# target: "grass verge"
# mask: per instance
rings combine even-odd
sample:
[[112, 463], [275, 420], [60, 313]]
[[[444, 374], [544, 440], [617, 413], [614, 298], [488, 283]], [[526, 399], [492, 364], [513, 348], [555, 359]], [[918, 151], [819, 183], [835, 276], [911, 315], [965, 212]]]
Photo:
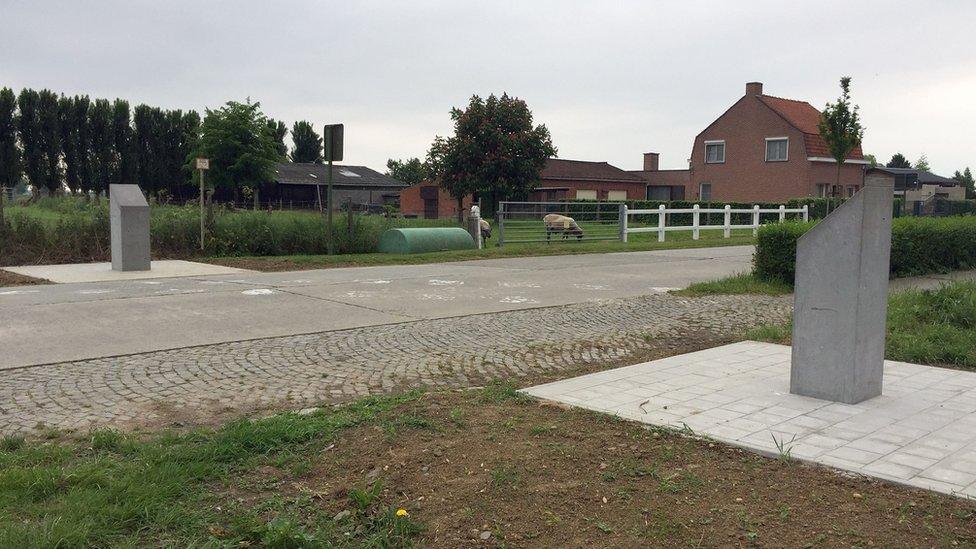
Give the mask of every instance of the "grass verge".
[[694, 297], [721, 294], [727, 295], [736, 294], [781, 295], [791, 294], [793, 290], [792, 285], [779, 281], [764, 281], [749, 273], [742, 273], [718, 280], [691, 284], [685, 289], [673, 291], [675, 295]]
[[[887, 316], [886, 359], [964, 369], [976, 369], [976, 281], [966, 281], [946, 284], [936, 289], [924, 290], [915, 289], [894, 293], [889, 296]], [[785, 344], [790, 344], [792, 326], [771, 324], [757, 327], [748, 332], [747, 338]]]
[[0, 269], [0, 287], [19, 286], [27, 285], [46, 284], [50, 283], [47, 280], [30, 277], [7, 271]]
[[137, 439], [112, 431], [97, 431], [84, 440], [31, 442], [9, 438], [0, 443], [0, 546], [133, 546], [400, 547], [412, 545], [450, 547], [473, 545], [575, 547], [771, 545], [776, 546], [968, 546], [976, 543], [976, 503], [837, 473], [825, 468], [761, 457], [735, 448], [586, 411], [546, 405], [520, 395], [511, 386], [497, 384], [481, 390], [443, 392], [368, 399], [311, 415], [289, 414], [253, 421], [240, 420], [220, 429]]
[[245, 257], [210, 257], [202, 260], [214, 264], [263, 271], [282, 271], [345, 267], [396, 265], [407, 265], [487, 259], [641, 251], [744, 245], [751, 245], [755, 240], [750, 236], [734, 236], [728, 239], [718, 238], [704, 238], [696, 241], [689, 238], [672, 238], [670, 234], [668, 241], [660, 243], [655, 240], [641, 240], [624, 243], [617, 241], [561, 242], [550, 244], [514, 244], [501, 247], [491, 245], [483, 250], [464, 250], [401, 255], [373, 253], [364, 254], [322, 255], [257, 256]]

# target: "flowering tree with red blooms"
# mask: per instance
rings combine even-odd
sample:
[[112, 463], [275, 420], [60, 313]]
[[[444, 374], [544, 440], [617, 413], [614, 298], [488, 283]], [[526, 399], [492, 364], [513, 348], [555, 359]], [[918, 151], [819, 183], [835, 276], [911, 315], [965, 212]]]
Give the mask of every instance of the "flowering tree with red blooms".
[[482, 198], [483, 215], [493, 215], [499, 200], [514, 198], [523, 198], [538, 184], [540, 172], [544, 167], [547, 159], [557, 154], [546, 125], [533, 125], [532, 113], [523, 100], [503, 94], [499, 98], [491, 94], [486, 100], [476, 95], [472, 97], [466, 109], [453, 108], [450, 113], [455, 125], [455, 135], [447, 138], [437, 136], [428, 153], [426, 165], [429, 174], [438, 181], [458, 202], [459, 218], [462, 213], [462, 202], [465, 196], [476, 193]]

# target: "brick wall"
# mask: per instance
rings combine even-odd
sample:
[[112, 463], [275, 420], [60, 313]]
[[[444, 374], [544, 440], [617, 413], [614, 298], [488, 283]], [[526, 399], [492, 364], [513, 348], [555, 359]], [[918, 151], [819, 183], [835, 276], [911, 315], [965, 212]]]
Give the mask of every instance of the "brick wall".
[[[436, 189], [437, 214], [435, 218], [457, 218], [457, 201], [444, 189], [429, 183], [423, 183], [403, 190], [400, 194], [400, 210], [402, 214], [425, 218], [429, 217], [426, 207], [426, 201], [421, 194], [433, 193], [432, 189], [425, 192], [424, 187]], [[472, 204], [472, 199], [469, 195], [463, 202], [463, 209], [468, 212]]]

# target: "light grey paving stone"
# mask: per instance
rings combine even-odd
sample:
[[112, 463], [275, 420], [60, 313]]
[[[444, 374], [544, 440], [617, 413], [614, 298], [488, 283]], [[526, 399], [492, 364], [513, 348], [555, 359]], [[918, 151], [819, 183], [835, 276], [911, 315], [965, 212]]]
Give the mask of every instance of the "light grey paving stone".
[[[771, 344], [751, 343], [747, 348], [740, 345], [720, 347], [670, 360], [665, 371], [655, 362], [635, 366], [630, 381], [641, 379], [628, 394], [648, 396], [649, 413], [634, 413], [631, 405], [628, 417], [651, 424], [686, 425], [697, 433], [732, 442], [769, 454], [777, 454], [777, 443], [787, 446], [794, 457], [932, 490], [957, 494], [976, 489], [976, 373], [964, 372], [886, 361], [885, 394], [854, 405], [834, 403], [788, 394], [790, 348]], [[576, 387], [569, 384], [563, 396], [546, 388], [546, 398], [568, 402]], [[651, 398], [679, 398], [680, 402], [655, 402]], [[642, 377], [641, 370], [656, 376]]]

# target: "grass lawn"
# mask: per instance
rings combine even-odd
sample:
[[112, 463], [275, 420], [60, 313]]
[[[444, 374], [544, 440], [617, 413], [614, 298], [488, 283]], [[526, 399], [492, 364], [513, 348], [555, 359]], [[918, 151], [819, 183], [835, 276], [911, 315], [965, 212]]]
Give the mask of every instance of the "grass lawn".
[[134, 436], [99, 430], [83, 438], [28, 441], [9, 437], [0, 442], [0, 546], [141, 546], [394, 547], [410, 545], [448, 547], [472, 545], [560, 547], [723, 546], [973, 546], [976, 542], [976, 503], [838, 473], [829, 469], [762, 457], [731, 447], [661, 429], [651, 429], [592, 412], [541, 405], [503, 384], [478, 390], [407, 394], [369, 399], [305, 415], [289, 414], [234, 422], [216, 430]]
[[722, 238], [721, 232], [713, 233], [703, 232], [699, 240], [692, 240], [690, 232], [669, 233], [666, 241], [662, 243], [645, 234], [636, 239], [632, 237], [628, 243], [616, 241], [554, 241], [550, 244], [544, 243], [516, 243], [498, 247], [491, 241], [483, 250], [464, 250], [401, 255], [373, 253], [365, 254], [268, 256], [236, 257], [209, 257], [202, 260], [210, 263], [262, 271], [281, 271], [340, 267], [418, 264], [500, 258], [640, 251], [743, 245], [751, 245], [755, 242], [750, 231], [745, 234], [735, 234], [729, 239]]
[[[976, 369], [976, 281], [950, 283], [933, 290], [909, 290], [889, 295], [887, 318], [886, 359], [892, 360], [965, 369]], [[764, 325], [751, 330], [747, 338], [786, 344], [790, 343], [792, 326], [787, 325]]]

